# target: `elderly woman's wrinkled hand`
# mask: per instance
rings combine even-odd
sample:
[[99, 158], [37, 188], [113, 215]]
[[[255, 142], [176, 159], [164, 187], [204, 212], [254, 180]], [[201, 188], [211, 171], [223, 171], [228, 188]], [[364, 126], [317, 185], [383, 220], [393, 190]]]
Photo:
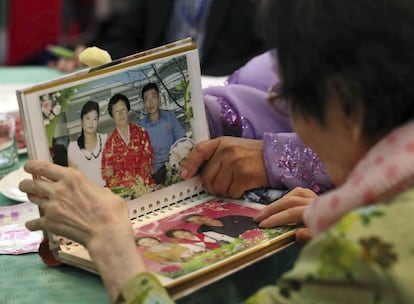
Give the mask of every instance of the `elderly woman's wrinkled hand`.
[[19, 186], [20, 190], [27, 193], [30, 200], [42, 209], [41, 217], [26, 223], [28, 230], [45, 230], [69, 238], [86, 246], [101, 276], [110, 297], [114, 302], [122, 287], [136, 274], [145, 271], [145, 267], [135, 246], [134, 239], [134, 232], [129, 218], [128, 207], [124, 200], [107, 189], [97, 186], [79, 171], [75, 169], [61, 166], [45, 161], [31, 160], [26, 163], [25, 170], [33, 175], [36, 179], [22, 181]]
[[242, 138], [230, 137], [220, 137], [215, 139], [202, 142], [196, 145], [189, 154], [184, 164], [181, 177], [186, 179], [196, 174], [198, 169], [202, 168], [200, 175], [203, 183], [209, 193], [226, 197], [240, 198], [245, 191], [256, 188], [267, 187], [268, 183], [263, 156], [263, 141]]
[[96, 186], [81, 173], [74, 169], [59, 166], [48, 162], [31, 160], [23, 167], [26, 171], [36, 177], [35, 179], [22, 181], [19, 186], [20, 190], [27, 193], [30, 201], [38, 205], [43, 211], [43, 217], [27, 222], [26, 225], [29, 230], [44, 230], [67, 237], [84, 245], [88, 245], [92, 239], [104, 237], [106, 233], [113, 234], [114, 228], [121, 233], [129, 234], [132, 230], [128, 216], [128, 209], [123, 199], [113, 194], [110, 190]]
[[[316, 198], [317, 196], [313, 191], [301, 187], [297, 187], [278, 200], [267, 206], [253, 219], [259, 223], [260, 228], [269, 228], [282, 225], [295, 224], [303, 224], [303, 214], [305, 209], [309, 202]], [[310, 239], [311, 237], [310, 231], [306, 228], [299, 228], [296, 234], [296, 237], [299, 242], [304, 242]]]

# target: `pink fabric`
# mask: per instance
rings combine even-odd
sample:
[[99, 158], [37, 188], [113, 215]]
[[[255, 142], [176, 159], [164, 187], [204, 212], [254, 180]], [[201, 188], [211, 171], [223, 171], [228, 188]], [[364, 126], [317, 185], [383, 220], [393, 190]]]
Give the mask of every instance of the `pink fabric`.
[[314, 236], [326, 230], [348, 212], [356, 208], [372, 204], [379, 204], [385, 199], [389, 198], [414, 183], [414, 122], [410, 122], [392, 132], [375, 145], [353, 170], [344, 184], [338, 188], [320, 196], [309, 204], [304, 213], [304, 222], [311, 230]]

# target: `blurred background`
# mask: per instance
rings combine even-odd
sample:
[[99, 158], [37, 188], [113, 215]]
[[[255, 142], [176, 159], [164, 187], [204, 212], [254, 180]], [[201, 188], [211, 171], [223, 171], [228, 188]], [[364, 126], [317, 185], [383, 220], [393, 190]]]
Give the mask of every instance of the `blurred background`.
[[112, 0], [38, 0], [34, 1], [20, 0], [0, 0], [0, 65], [15, 65], [44, 64], [52, 55], [45, 51], [49, 45], [56, 45], [75, 46], [89, 35], [93, 35], [97, 23], [103, 22], [113, 14], [118, 12], [124, 9], [126, 1], [122, 0], [110, 1]]

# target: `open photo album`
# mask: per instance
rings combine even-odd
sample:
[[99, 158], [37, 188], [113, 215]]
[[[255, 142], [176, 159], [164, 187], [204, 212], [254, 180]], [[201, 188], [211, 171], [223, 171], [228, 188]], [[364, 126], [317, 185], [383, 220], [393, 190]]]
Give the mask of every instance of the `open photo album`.
[[[180, 177], [181, 167], [189, 152], [195, 144], [209, 138], [208, 126], [203, 100], [200, 68], [197, 48], [191, 39], [185, 39], [129, 56], [95, 68], [89, 68], [17, 91], [20, 113], [24, 128], [29, 158], [51, 161], [62, 166], [69, 166], [81, 171], [98, 186], [107, 188], [124, 199], [129, 208], [131, 224], [135, 232], [136, 249], [140, 252], [148, 271], [155, 274], [175, 300], [268, 256], [294, 243], [295, 226], [260, 229], [252, 219], [264, 205], [242, 200], [236, 200], [209, 195], [205, 190], [198, 175], [184, 182]], [[80, 244], [56, 235], [47, 235], [50, 249], [57, 261], [93, 272], [97, 270], [86, 249]]]

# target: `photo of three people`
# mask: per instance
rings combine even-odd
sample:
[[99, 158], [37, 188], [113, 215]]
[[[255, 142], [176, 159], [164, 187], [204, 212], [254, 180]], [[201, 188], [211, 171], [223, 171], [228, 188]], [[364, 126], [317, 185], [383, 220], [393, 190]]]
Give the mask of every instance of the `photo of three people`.
[[188, 74], [185, 57], [182, 56], [173, 60], [168, 60], [136, 69], [132, 69], [95, 81], [55, 92], [42, 97], [40, 101], [42, 108], [46, 99], [49, 103], [47, 109], [59, 105], [60, 112], [50, 120], [50, 116], [44, 116], [52, 157], [54, 162], [80, 170], [97, 185], [108, 188], [127, 199], [132, 199], [148, 192], [167, 186], [177, 179], [179, 163], [170, 164], [171, 147], [183, 150], [184, 155], [192, 146], [192, 120], [189, 96], [186, 92], [189, 86]]

